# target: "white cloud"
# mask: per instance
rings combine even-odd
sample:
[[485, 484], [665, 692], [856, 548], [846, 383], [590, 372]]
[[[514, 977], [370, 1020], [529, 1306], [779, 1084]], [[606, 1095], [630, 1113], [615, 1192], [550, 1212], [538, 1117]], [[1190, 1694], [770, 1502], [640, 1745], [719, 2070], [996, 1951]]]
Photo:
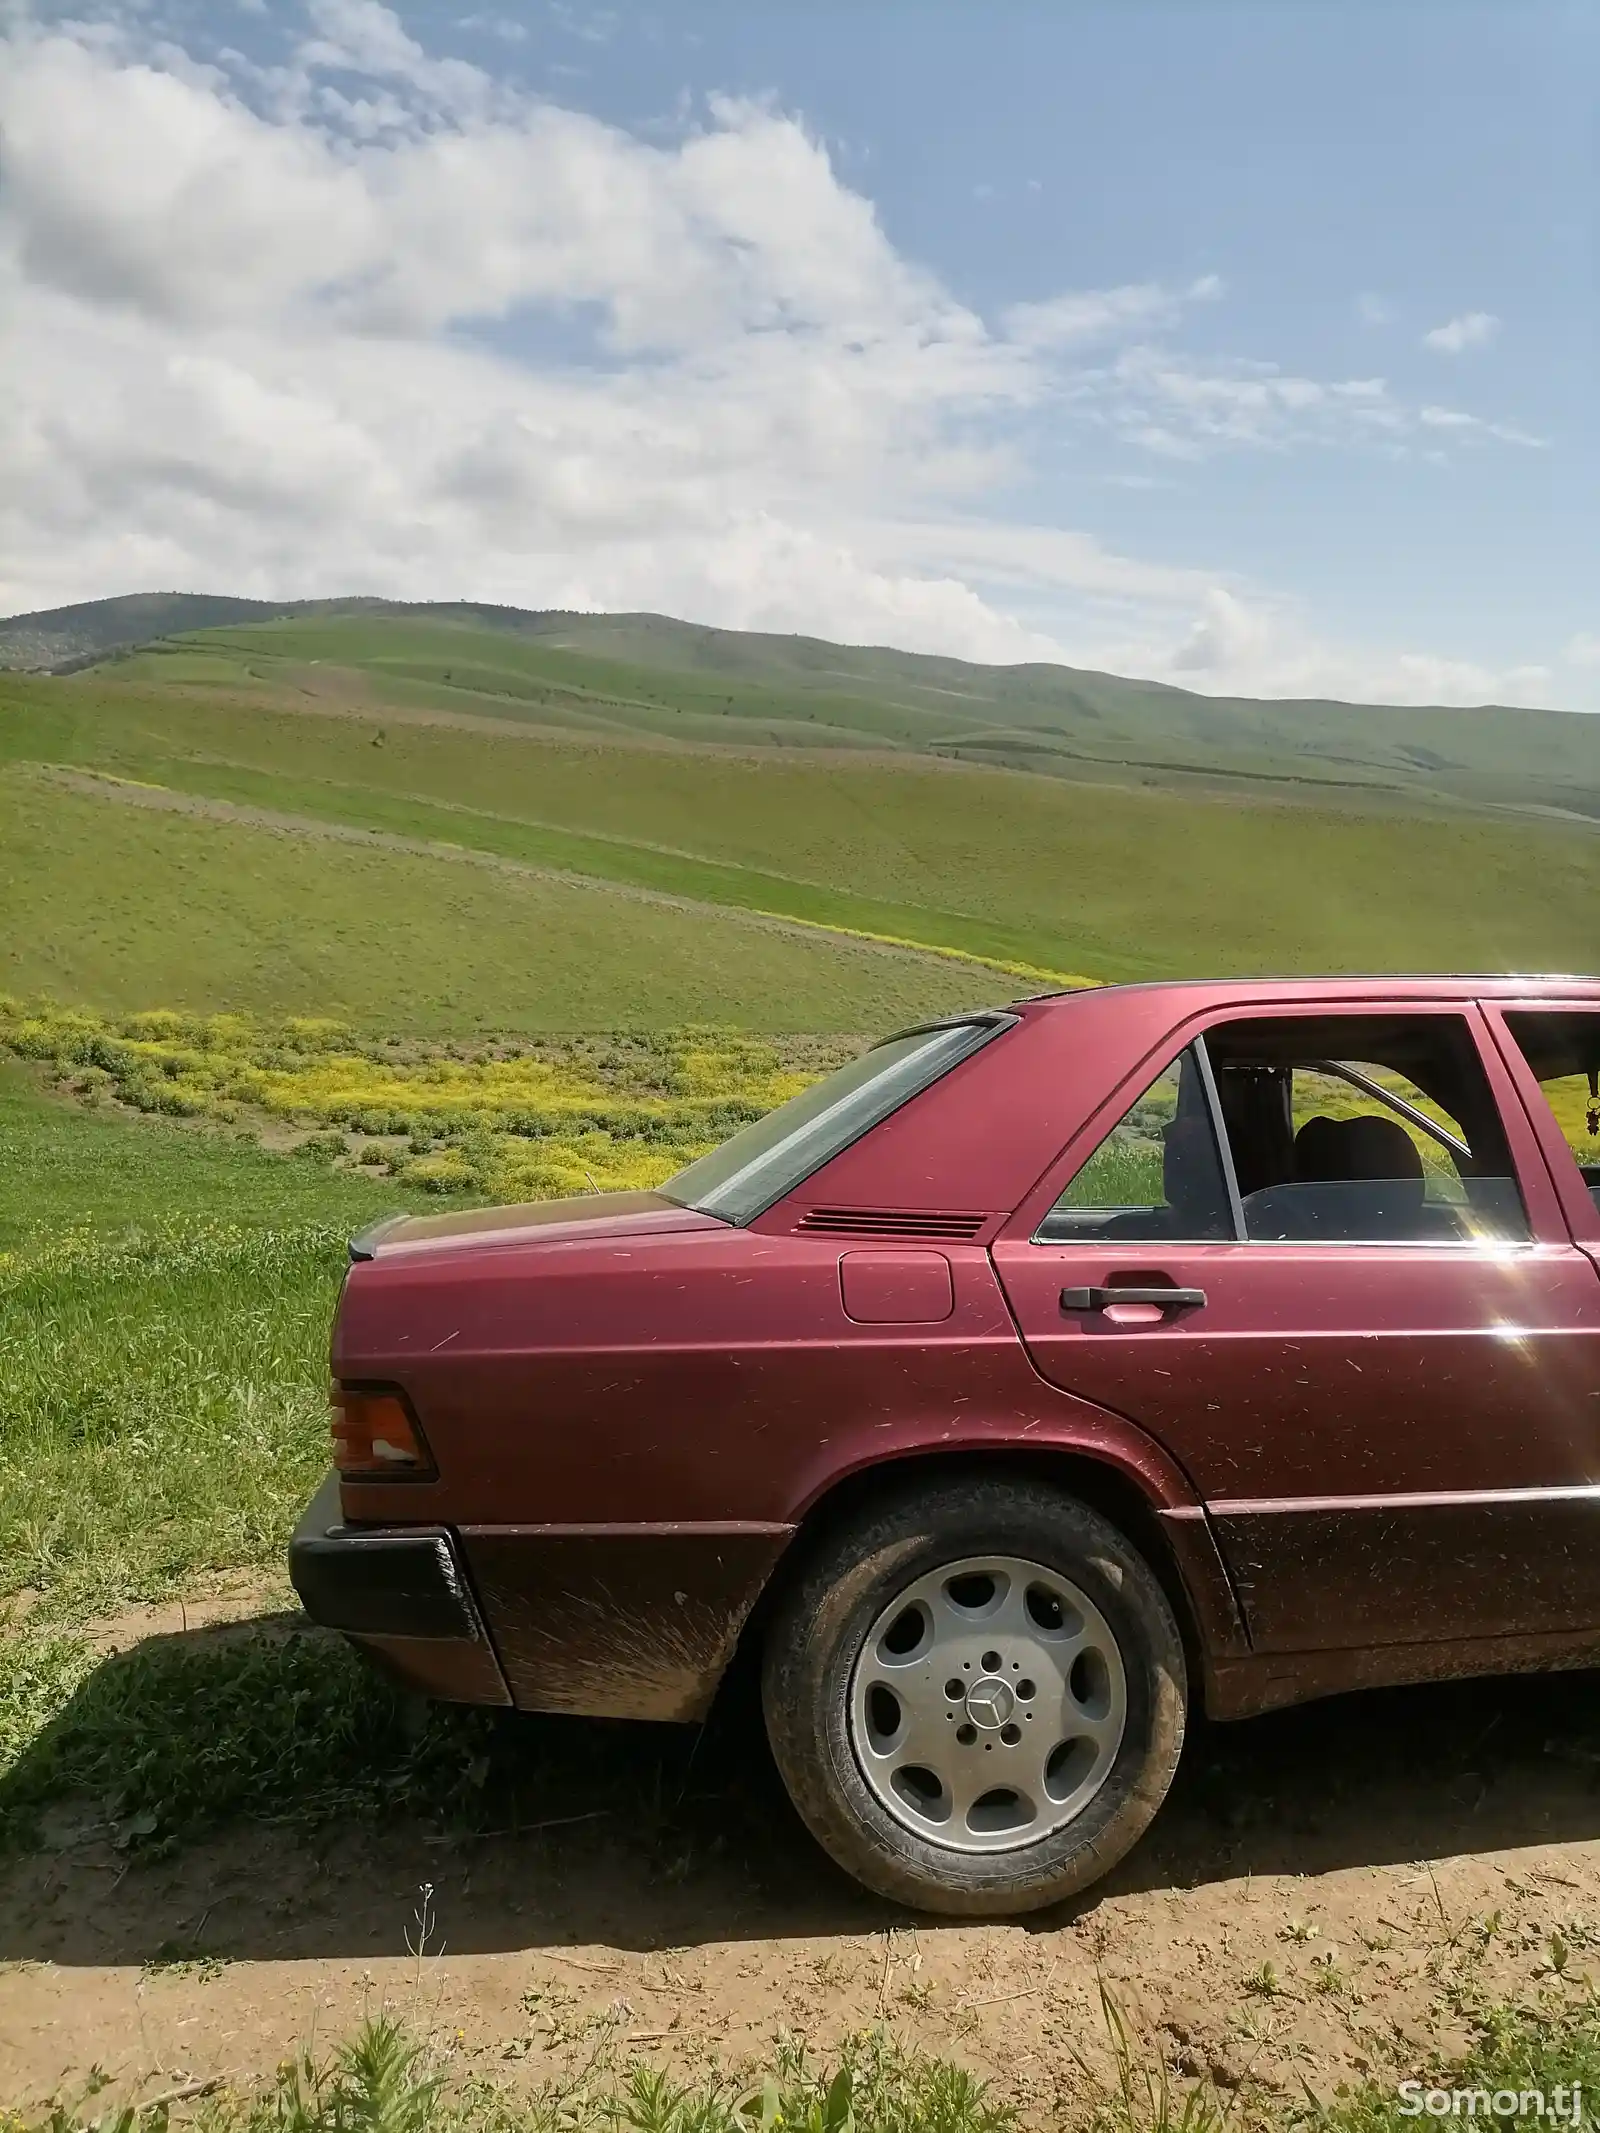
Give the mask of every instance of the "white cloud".
[[[16, 609], [155, 586], [284, 596], [349, 591], [677, 612], [708, 621], [898, 644], [988, 660], [1069, 658], [1230, 689], [1285, 678], [1384, 694], [1398, 668], [1350, 660], [1218, 573], [1118, 555], [1084, 533], [984, 515], [1003, 479], [1026, 472], [1030, 422], [1084, 422], [1168, 459], [1237, 449], [1526, 441], [1453, 410], [1411, 410], [1380, 379], [1314, 380], [1263, 364], [1185, 356], [1169, 338], [1222, 284], [1135, 282], [1013, 306], [992, 326], [892, 245], [874, 211], [800, 122], [765, 104], [722, 99], [674, 138], [635, 135], [429, 52], [378, 0], [311, 0], [304, 38], [281, 66], [206, 65], [122, 27], [18, 31], [0, 75], [8, 179], [0, 198], [0, 607]], [[1436, 687], [1479, 694], [1475, 670], [1449, 670]]]
[[1390, 302], [1376, 292], [1364, 291], [1357, 296], [1356, 303], [1357, 316], [1363, 324], [1373, 327], [1378, 327], [1391, 323], [1395, 316], [1394, 308]]
[[1529, 448], [1545, 449], [1548, 440], [1534, 435], [1514, 425], [1499, 423], [1459, 410], [1433, 405], [1423, 405], [1418, 412], [1418, 420], [1426, 428], [1451, 432], [1461, 435], [1472, 433]]
[[1120, 643], [1105, 647], [1107, 665], [1210, 693], [1298, 699], [1319, 698], [1413, 704], [1548, 704], [1554, 677], [1546, 666], [1531, 664], [1498, 669], [1424, 652], [1331, 644], [1319, 637], [1293, 609], [1247, 598], [1221, 586], [1204, 593], [1191, 626], [1182, 637], [1164, 644]]
[[609, 9], [583, 7], [567, 4], [567, 0], [549, 0], [549, 15], [559, 28], [587, 43], [602, 44], [609, 42], [617, 33], [619, 25], [617, 15]]
[[1589, 632], [1578, 632], [1564, 646], [1563, 658], [1570, 665], [1583, 668], [1600, 668], [1600, 634]]
[[1469, 348], [1486, 344], [1499, 332], [1501, 322], [1497, 316], [1489, 312], [1473, 311], [1455, 317], [1423, 334], [1423, 345], [1436, 351], [1452, 355], [1460, 354]]
[[1193, 607], [1215, 582], [1212, 572], [1144, 562], [1115, 554], [1084, 533], [1048, 525], [986, 521], [945, 515], [935, 519], [881, 519], [857, 523], [851, 530], [852, 543], [860, 552], [956, 572], [974, 581], [999, 588], [1076, 594], [1099, 605], [1181, 613]]
[[1440, 432], [1452, 432], [1460, 442], [1490, 441], [1533, 449], [1545, 441], [1516, 427], [1440, 406], [1417, 407], [1402, 399], [1383, 377], [1316, 379], [1284, 371], [1274, 364], [1237, 358], [1197, 359], [1169, 345], [1136, 344], [1122, 349], [1104, 368], [1081, 370], [1068, 388], [1088, 414], [1128, 442], [1163, 458], [1197, 460], [1228, 449], [1285, 450], [1316, 446], [1380, 451], [1392, 455], [1438, 441]]
[[457, 27], [466, 30], [474, 30], [495, 37], [508, 44], [520, 44], [526, 42], [530, 34], [527, 22], [491, 13], [478, 13], [459, 17]]
[[[354, 584], [418, 597], [452, 590], [532, 604], [672, 605], [713, 618], [891, 636], [987, 658], [1039, 656], [1048, 640], [1011, 622], [941, 570], [861, 562], [836, 536], [840, 520], [873, 500], [927, 509], [994, 477], [996, 448], [962, 432], [975, 417], [1027, 405], [1038, 389], [1028, 361], [893, 250], [867, 201], [840, 185], [821, 147], [796, 122], [754, 104], [719, 103], [708, 125], [665, 148], [532, 98], [514, 106], [475, 68], [434, 60], [373, 0], [316, 0], [314, 32], [272, 87], [276, 111], [253, 110], [225, 81], [180, 75], [79, 36], [23, 38], [0, 84], [11, 166], [0, 222], [0, 298], [15, 326], [5, 346], [8, 591], [16, 605], [155, 581], [287, 593]], [[515, 351], [530, 317], [595, 340], [593, 360], [533, 362]], [[377, 126], [371, 90], [381, 76], [402, 98]], [[343, 100], [330, 120], [317, 87], [331, 69]]]
[[1224, 293], [1221, 278], [1210, 274], [1179, 290], [1154, 283], [1129, 284], [1107, 289], [1069, 293], [1041, 302], [1013, 305], [1004, 314], [1004, 324], [1010, 337], [1023, 347], [1039, 350], [1063, 349], [1174, 323], [1190, 304], [1216, 300]]

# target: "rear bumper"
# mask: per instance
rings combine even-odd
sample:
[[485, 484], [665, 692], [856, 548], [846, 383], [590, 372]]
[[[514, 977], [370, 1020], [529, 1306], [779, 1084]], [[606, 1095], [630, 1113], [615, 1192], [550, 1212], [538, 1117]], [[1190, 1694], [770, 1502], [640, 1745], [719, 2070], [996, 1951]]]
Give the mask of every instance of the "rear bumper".
[[444, 1527], [353, 1527], [343, 1524], [338, 1476], [330, 1473], [300, 1518], [289, 1547], [290, 1578], [307, 1614], [318, 1623], [341, 1632], [405, 1686], [447, 1700], [508, 1705], [512, 1700], [485, 1629], [453, 1535]]

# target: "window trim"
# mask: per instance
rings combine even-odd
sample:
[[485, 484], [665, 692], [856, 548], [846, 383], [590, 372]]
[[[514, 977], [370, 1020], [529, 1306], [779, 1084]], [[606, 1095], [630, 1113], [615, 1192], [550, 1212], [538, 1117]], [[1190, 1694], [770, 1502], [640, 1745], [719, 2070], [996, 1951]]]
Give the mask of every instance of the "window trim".
[[1215, 1145], [1218, 1152], [1234, 1230], [1233, 1242], [1237, 1244], [1248, 1242], [1242, 1197], [1239, 1189], [1236, 1166], [1222, 1111], [1219, 1093], [1204, 1032], [1199, 1032], [1185, 1049], [1192, 1050], [1196, 1058]]

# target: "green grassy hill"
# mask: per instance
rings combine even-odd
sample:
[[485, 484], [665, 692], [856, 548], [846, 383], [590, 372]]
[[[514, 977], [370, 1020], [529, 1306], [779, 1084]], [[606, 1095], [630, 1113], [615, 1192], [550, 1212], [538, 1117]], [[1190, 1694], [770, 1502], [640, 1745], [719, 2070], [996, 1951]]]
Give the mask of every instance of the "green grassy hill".
[[470, 858], [329, 841], [315, 834], [130, 804], [110, 787], [98, 795], [15, 774], [0, 780], [0, 991], [125, 1010], [152, 1007], [334, 1016], [362, 1027], [421, 1036], [722, 1022], [777, 1032], [874, 1030], [1016, 989], [992, 972], [765, 924], [703, 906], [686, 909], [599, 884], [544, 879]]
[[1258, 783], [1332, 795], [1389, 792], [1452, 807], [1550, 809], [1600, 819], [1600, 721], [1553, 711], [1380, 706], [1213, 697], [1127, 678], [1038, 664], [998, 667], [799, 637], [719, 630], [651, 615], [575, 615], [470, 605], [329, 601], [269, 605], [165, 595], [96, 604], [0, 622], [0, 665], [40, 665], [40, 646], [71, 647], [81, 657], [157, 636], [161, 642], [114, 654], [123, 676], [182, 688], [315, 689], [392, 703], [593, 731], [767, 749], [798, 746], [885, 750], [996, 764], [1066, 777], [1171, 784], [1203, 779], [1242, 789]]
[[[347, 692], [138, 680], [121, 665], [59, 680], [0, 679], [0, 907], [5, 919], [0, 989], [48, 991], [106, 1008], [163, 1004], [341, 1015], [409, 1033], [718, 1020], [774, 1030], [864, 1030], [962, 1000], [1041, 988], [1050, 972], [1105, 978], [1230, 970], [1581, 967], [1592, 961], [1590, 919], [1600, 893], [1600, 837], [1577, 823], [1375, 805], [1048, 779], [875, 753], [709, 750], [389, 704]], [[882, 953], [843, 938], [854, 932], [1024, 967], [1010, 973]], [[773, 914], [810, 933], [757, 931], [740, 914]], [[364, 833], [405, 849], [328, 841]]]

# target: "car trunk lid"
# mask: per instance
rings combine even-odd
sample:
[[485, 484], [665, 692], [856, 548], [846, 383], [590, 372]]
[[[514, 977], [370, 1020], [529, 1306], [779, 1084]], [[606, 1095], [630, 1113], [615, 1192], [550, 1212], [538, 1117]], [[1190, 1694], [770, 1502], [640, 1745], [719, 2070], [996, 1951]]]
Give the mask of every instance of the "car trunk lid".
[[717, 1218], [680, 1204], [655, 1191], [597, 1193], [553, 1200], [424, 1216], [398, 1214], [376, 1223], [349, 1241], [353, 1263], [419, 1253], [563, 1241], [603, 1232], [645, 1234], [726, 1226]]

